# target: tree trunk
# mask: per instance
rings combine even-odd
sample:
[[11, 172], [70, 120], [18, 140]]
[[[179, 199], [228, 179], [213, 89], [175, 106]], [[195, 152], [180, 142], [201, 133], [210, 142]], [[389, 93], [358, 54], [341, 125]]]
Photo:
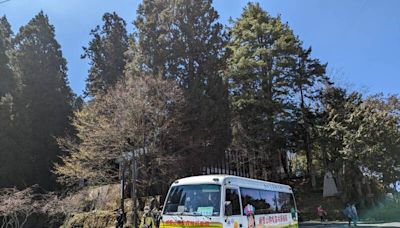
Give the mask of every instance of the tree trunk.
[[355, 183], [357, 194], [358, 195], [357, 198], [360, 199], [360, 205], [363, 209], [365, 206], [365, 198], [362, 191], [362, 185], [360, 180], [355, 180]]
[[312, 189], [316, 190], [316, 180], [315, 171], [312, 162], [312, 157], [310, 145], [309, 140], [309, 135], [307, 131], [306, 133], [306, 138], [305, 142], [306, 146], [306, 150], [307, 168], [308, 173], [310, 176]]
[[249, 174], [251, 178], [254, 178], [255, 176], [255, 162], [256, 160], [255, 151], [251, 151], [250, 153], [249, 160]]
[[305, 147], [307, 163], [307, 171], [310, 176], [312, 189], [316, 190], [316, 182], [315, 171], [313, 167], [312, 161], [311, 142], [310, 138], [310, 134], [308, 130], [308, 124], [305, 117], [306, 111], [305, 107], [304, 96], [301, 84], [299, 87], [301, 99], [301, 108], [302, 118], [304, 123], [303, 124], [305, 140]]
[[367, 187], [367, 199], [370, 207], [374, 207], [376, 206], [375, 203], [373, 195], [371, 188], [371, 183], [370, 179], [367, 179], [366, 183]]

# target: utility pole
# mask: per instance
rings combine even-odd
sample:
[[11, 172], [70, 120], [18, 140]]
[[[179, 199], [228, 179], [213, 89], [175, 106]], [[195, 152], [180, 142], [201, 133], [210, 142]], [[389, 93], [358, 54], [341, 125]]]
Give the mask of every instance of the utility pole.
[[123, 158], [120, 163], [120, 173], [121, 171], [120, 176], [121, 177], [120, 184], [121, 188], [120, 191], [121, 197], [120, 208], [122, 209], [122, 213], [124, 213], [124, 197], [125, 193], [124, 195], [125, 179], [125, 168]]
[[137, 176], [137, 165], [136, 161], [137, 157], [136, 151], [133, 152], [133, 153], [131, 165], [132, 165], [131, 169], [132, 169], [132, 207], [132, 219], [133, 227], [135, 227], [136, 228], [137, 224], [137, 203], [136, 205], [137, 199], [137, 188], [136, 184]]
[[[136, 149], [132, 150], [134, 151], [129, 152], [129, 159], [127, 159], [131, 161], [131, 175], [132, 187], [131, 193], [132, 205], [132, 217], [133, 228], [136, 228], [138, 223], [136, 222], [138, 221], [137, 216], [137, 184], [136, 186], [137, 178], [137, 158], [139, 157], [140, 153], [141, 152]], [[134, 147], [134, 145], [131, 141], [130, 138], [126, 138], [127, 143], [130, 147]]]

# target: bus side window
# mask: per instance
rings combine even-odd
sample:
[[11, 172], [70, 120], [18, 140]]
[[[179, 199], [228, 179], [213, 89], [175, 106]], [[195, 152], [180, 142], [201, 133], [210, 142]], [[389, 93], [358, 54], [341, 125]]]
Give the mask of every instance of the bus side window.
[[237, 189], [226, 189], [226, 196], [225, 201], [230, 201], [232, 205], [232, 215], [241, 215], [240, 203], [239, 198], [239, 194]]

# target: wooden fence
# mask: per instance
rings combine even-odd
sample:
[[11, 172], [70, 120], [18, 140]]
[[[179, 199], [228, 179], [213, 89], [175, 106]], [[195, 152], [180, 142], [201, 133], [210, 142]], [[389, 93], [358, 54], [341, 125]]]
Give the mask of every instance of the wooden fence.
[[222, 159], [215, 161], [215, 163], [203, 168], [201, 172], [202, 175], [215, 174], [222, 174], [239, 176], [244, 177], [250, 177], [249, 166], [249, 162], [248, 157], [237, 151], [227, 150], [224, 154]]

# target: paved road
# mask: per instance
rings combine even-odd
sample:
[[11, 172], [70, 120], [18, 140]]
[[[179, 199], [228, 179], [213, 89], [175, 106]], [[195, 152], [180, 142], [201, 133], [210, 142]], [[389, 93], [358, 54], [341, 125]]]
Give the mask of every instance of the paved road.
[[[346, 227], [349, 228], [348, 224], [346, 223], [341, 222], [325, 223], [323, 224], [315, 222], [311, 222], [309, 223], [304, 223], [300, 224], [300, 227], [305, 228], [309, 227], [316, 228], [333, 228], [338, 227], [338, 228], [342, 227]], [[375, 228], [383, 227], [392, 228], [396, 227], [400, 227], [400, 222], [397, 222], [393, 223], [389, 223], [369, 224], [363, 224], [361, 223], [356, 226], [359, 227], [365, 227], [372, 228], [377, 227]], [[354, 228], [355, 226], [353, 225], [350, 227]]]

